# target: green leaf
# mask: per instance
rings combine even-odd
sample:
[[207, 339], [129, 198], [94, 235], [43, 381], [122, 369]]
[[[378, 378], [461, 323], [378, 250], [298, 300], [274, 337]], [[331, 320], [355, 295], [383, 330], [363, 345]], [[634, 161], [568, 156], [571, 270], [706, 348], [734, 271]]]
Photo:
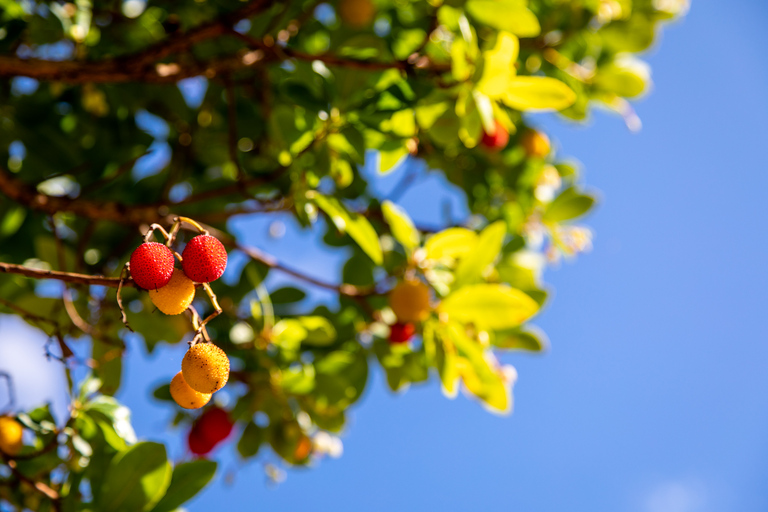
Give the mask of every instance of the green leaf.
[[520, 37], [535, 37], [541, 32], [539, 21], [533, 12], [526, 7], [526, 1], [522, 0], [469, 0], [466, 4], [467, 11], [476, 21], [494, 28], [510, 32]]
[[507, 89], [500, 99], [508, 106], [521, 111], [536, 110], [561, 110], [573, 104], [576, 100], [576, 95], [571, 88], [564, 83], [554, 78], [534, 76], [517, 76], [511, 80]]
[[434, 235], [429, 238], [424, 245], [425, 257], [434, 260], [441, 260], [446, 258], [453, 259], [461, 258], [475, 246], [479, 237], [475, 232], [465, 228], [455, 227], [457, 228], [449, 228]]
[[494, 331], [492, 338], [492, 343], [496, 348], [511, 350], [522, 350], [534, 352], [543, 352], [549, 347], [549, 343], [545, 334], [539, 330], [533, 330], [529, 327], [528, 331], [517, 328]]
[[349, 212], [337, 198], [324, 196], [320, 194], [313, 194], [312, 198], [317, 206], [327, 214], [339, 231], [347, 233], [377, 265], [383, 264], [383, 255], [378, 236], [368, 220], [361, 215]]
[[499, 98], [508, 90], [510, 83], [516, 74], [515, 63], [517, 59], [519, 50], [519, 41], [514, 35], [507, 32], [498, 32], [496, 44], [493, 49], [483, 52], [484, 63], [482, 76], [477, 85], [477, 90], [490, 98]]
[[506, 224], [502, 221], [497, 221], [486, 227], [480, 234], [476, 243], [470, 251], [460, 260], [455, 273], [454, 289], [479, 281], [487, 267], [495, 260], [501, 251], [506, 233]]
[[94, 489], [94, 494], [98, 496], [99, 510], [108, 510], [112, 512], [127, 512], [148, 511], [161, 499], [170, 485], [172, 474], [172, 468], [167, 459], [165, 446], [161, 444], [152, 442], [141, 442], [116, 456], [112, 461], [107, 469], [102, 487], [98, 490]]
[[101, 379], [102, 383], [100, 391], [107, 395], [112, 395], [117, 392], [120, 386], [122, 371], [122, 364], [123, 348], [112, 343], [107, 343], [98, 337], [94, 337], [92, 344], [92, 359], [94, 363], [94, 374]]
[[546, 222], [561, 222], [577, 218], [583, 215], [589, 211], [595, 202], [595, 198], [589, 195], [579, 193], [574, 186], [565, 190], [549, 204], [542, 218]]
[[217, 466], [216, 462], [203, 459], [199, 459], [194, 461], [179, 464], [174, 468], [170, 485], [163, 497], [150, 512], [170, 512], [175, 510], [200, 492], [213, 478], [216, 472]]
[[22, 206], [13, 206], [7, 211], [0, 222], [0, 237], [4, 238], [15, 234], [21, 226], [26, 218], [27, 212]]
[[378, 151], [379, 155], [379, 171], [381, 174], [385, 174], [396, 168], [409, 155], [409, 151], [404, 141], [400, 140], [388, 140], [381, 144]]
[[252, 421], [247, 424], [237, 445], [238, 453], [244, 458], [250, 458], [255, 456], [258, 452], [261, 445], [266, 440], [266, 431]]
[[288, 393], [298, 395], [304, 395], [309, 393], [315, 388], [315, 369], [313, 365], [309, 364], [303, 365], [295, 365], [283, 371], [281, 385], [284, 390]]
[[336, 330], [331, 322], [327, 318], [320, 316], [304, 316], [297, 319], [305, 330], [307, 335], [301, 343], [314, 346], [327, 346], [333, 344], [337, 339], [337, 335]]
[[271, 302], [274, 304], [285, 304], [298, 302], [302, 300], [306, 297], [306, 293], [299, 289], [292, 287], [285, 287], [274, 291], [270, 295]]
[[497, 284], [476, 284], [463, 287], [452, 293], [439, 305], [439, 311], [447, 314], [450, 319], [463, 323], [471, 322], [481, 329], [502, 329], [518, 326], [536, 313], [540, 306], [531, 298], [520, 290]]
[[419, 234], [412, 221], [405, 210], [391, 201], [385, 200], [382, 204], [382, 212], [385, 220], [390, 227], [393, 237], [405, 248], [410, 251], [419, 246]]

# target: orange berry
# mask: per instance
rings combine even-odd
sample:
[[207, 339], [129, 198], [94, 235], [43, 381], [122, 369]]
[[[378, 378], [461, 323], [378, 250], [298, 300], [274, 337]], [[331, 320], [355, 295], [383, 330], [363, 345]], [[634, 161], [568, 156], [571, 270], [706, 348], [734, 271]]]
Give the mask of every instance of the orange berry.
[[541, 132], [534, 130], [529, 130], [522, 135], [520, 142], [528, 158], [544, 158], [550, 153], [551, 149], [550, 141], [547, 135]]
[[421, 281], [415, 280], [408, 280], [398, 283], [389, 295], [389, 300], [390, 306], [400, 323], [414, 323], [423, 321], [427, 318], [431, 309], [430, 304], [430, 296], [429, 287]]
[[369, 25], [375, 16], [376, 12], [374, 4], [371, 0], [340, 0], [338, 7], [338, 12], [341, 19], [345, 24], [355, 28], [363, 28]]
[[168, 315], [175, 315], [183, 313], [189, 306], [194, 298], [195, 292], [195, 287], [193, 282], [179, 269], [174, 269], [173, 274], [169, 282], [163, 287], [156, 290], [149, 290], [150, 298], [152, 302], [159, 310]]
[[0, 416], [0, 451], [11, 456], [16, 455], [21, 451], [22, 445], [22, 436], [23, 430], [22, 426], [15, 418], [7, 416]]
[[182, 372], [180, 370], [173, 378], [170, 384], [170, 392], [172, 397], [177, 404], [183, 408], [188, 409], [197, 409], [202, 407], [210, 401], [212, 395], [209, 393], [201, 393], [191, 388], [185, 380]]
[[228, 382], [230, 367], [230, 362], [225, 352], [213, 343], [197, 343], [188, 350], [182, 361], [181, 367], [184, 378], [191, 388], [202, 393], [213, 393], [223, 387]]

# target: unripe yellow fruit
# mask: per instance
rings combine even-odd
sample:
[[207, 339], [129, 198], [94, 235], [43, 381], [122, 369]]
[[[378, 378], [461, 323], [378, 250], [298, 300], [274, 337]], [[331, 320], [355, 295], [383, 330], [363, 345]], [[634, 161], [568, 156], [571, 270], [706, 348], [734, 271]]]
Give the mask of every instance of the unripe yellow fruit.
[[551, 149], [550, 141], [546, 134], [535, 130], [530, 130], [523, 134], [520, 141], [526, 155], [530, 158], [544, 158], [550, 153]]
[[415, 280], [407, 280], [398, 283], [389, 295], [389, 300], [390, 306], [400, 322], [405, 323], [410, 323], [421, 322], [427, 318], [431, 309], [430, 304], [430, 296], [429, 287], [421, 281]]
[[185, 380], [182, 372], [180, 370], [173, 378], [170, 384], [170, 392], [172, 397], [177, 404], [183, 408], [188, 409], [197, 409], [202, 407], [210, 401], [212, 395], [209, 393], [201, 393], [191, 388]]
[[181, 366], [184, 379], [192, 389], [202, 393], [213, 393], [223, 387], [228, 382], [230, 367], [230, 362], [224, 351], [213, 343], [197, 343], [188, 350], [183, 359]]
[[376, 10], [372, 0], [341, 0], [338, 5], [339, 16], [344, 23], [355, 28], [363, 28], [369, 25], [375, 16]]
[[22, 435], [23, 429], [21, 424], [14, 418], [6, 416], [2, 416], [0, 419], [0, 451], [11, 456], [16, 455], [21, 451], [22, 445]]
[[193, 282], [179, 269], [174, 269], [173, 274], [168, 284], [156, 290], [149, 290], [150, 298], [152, 302], [159, 310], [168, 315], [175, 315], [183, 313], [189, 306], [194, 298], [195, 292], [195, 287]]

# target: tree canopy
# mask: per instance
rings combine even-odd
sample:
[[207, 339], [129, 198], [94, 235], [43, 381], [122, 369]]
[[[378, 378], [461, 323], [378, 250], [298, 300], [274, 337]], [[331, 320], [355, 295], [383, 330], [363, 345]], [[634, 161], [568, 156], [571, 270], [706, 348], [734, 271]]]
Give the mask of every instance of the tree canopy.
[[[0, 1], [0, 313], [16, 315], [50, 337], [48, 356], [60, 360], [72, 401], [70, 418], [54, 418], [47, 404], [30, 411], [6, 411], [28, 433], [21, 448], [7, 442], [16, 427], [0, 425], [0, 503], [36, 510], [171, 511], [186, 502], [214, 476], [216, 464], [201, 458], [172, 465], [162, 444], [135, 441], [128, 410], [113, 397], [120, 388], [126, 344], [143, 343], [150, 353], [159, 343], [214, 342], [231, 360], [228, 419], [235, 424], [237, 451], [246, 460], [269, 448], [289, 465], [304, 465], [324, 454], [335, 454], [347, 413], [371, 384], [369, 365], [380, 365], [392, 391], [436, 378], [449, 398], [462, 389], [491, 412], [510, 413], [515, 370], [497, 361], [500, 350], [543, 351], [547, 337], [529, 322], [548, 301], [542, 269], [590, 248], [590, 229], [575, 223], [592, 208], [596, 197], [583, 185], [577, 165], [557, 151], [527, 113], [549, 111], [580, 122], [596, 107], [617, 112], [631, 130], [640, 126], [630, 103], [650, 88], [649, 67], [634, 56], [652, 46], [662, 24], [687, 10], [686, 0], [364, 0], [316, 1], [230, 0]], [[210, 234], [245, 262], [212, 283], [198, 284], [195, 299], [183, 315], [166, 316], [122, 268], [143, 240], [166, 243], [178, 253], [198, 233]], [[271, 256], [269, 247], [249, 247], [233, 233], [231, 218], [278, 213], [292, 215], [304, 229], [321, 229], [325, 245], [348, 256], [337, 282]], [[383, 175], [419, 162], [461, 190], [469, 216], [446, 215], [441, 225], [420, 225], [397, 201], [415, 180], [408, 170], [390, 195], [379, 194], [367, 169]], [[151, 393], [177, 411], [173, 427], [186, 431], [203, 420], [199, 413], [175, 406], [167, 383]], [[312, 288], [333, 292], [339, 301], [306, 307], [305, 297]], [[276, 272], [296, 284], [270, 290], [264, 280]], [[74, 368], [92, 369], [85, 381], [72, 378]]]

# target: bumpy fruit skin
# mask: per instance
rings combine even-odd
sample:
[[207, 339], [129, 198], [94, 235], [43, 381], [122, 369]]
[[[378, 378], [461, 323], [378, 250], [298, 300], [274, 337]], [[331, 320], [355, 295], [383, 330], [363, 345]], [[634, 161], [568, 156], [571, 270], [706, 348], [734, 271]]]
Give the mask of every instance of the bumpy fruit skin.
[[338, 6], [338, 10], [340, 18], [345, 24], [355, 28], [363, 28], [370, 25], [376, 13], [375, 6], [371, 0], [341, 0]]
[[390, 332], [389, 341], [394, 344], [407, 342], [412, 338], [415, 333], [415, 326], [411, 323], [402, 323], [398, 322], [390, 327]]
[[201, 393], [191, 388], [186, 382], [180, 370], [173, 378], [170, 384], [170, 392], [172, 397], [177, 404], [183, 408], [188, 409], [198, 409], [207, 404], [210, 400], [212, 395], [207, 393]]
[[190, 431], [188, 435], [188, 445], [191, 452], [197, 456], [204, 456], [211, 452], [216, 445], [216, 443], [211, 441], [202, 435], [202, 432], [195, 426]]
[[535, 130], [531, 130], [524, 133], [521, 138], [521, 144], [528, 158], [544, 158], [550, 153], [551, 149], [550, 141], [546, 134]]
[[151, 301], [159, 310], [168, 315], [175, 315], [183, 313], [189, 306], [194, 299], [195, 291], [194, 283], [179, 269], [174, 269], [172, 277], [166, 286], [156, 290], [150, 290], [149, 293]]
[[233, 424], [226, 411], [217, 407], [212, 407], [204, 412], [197, 421], [195, 427], [203, 437], [214, 443], [219, 443], [229, 436], [233, 428]]
[[147, 290], [155, 290], [163, 287], [171, 280], [174, 269], [175, 260], [172, 252], [169, 248], [162, 244], [154, 242], [148, 242], [140, 245], [133, 252], [130, 259], [130, 270], [131, 276], [136, 284], [140, 287]]
[[406, 280], [397, 284], [394, 289], [390, 292], [389, 299], [390, 306], [400, 323], [414, 323], [423, 321], [428, 317], [430, 310], [430, 294], [428, 286], [422, 282], [417, 280]]
[[22, 445], [22, 437], [23, 429], [21, 424], [14, 418], [6, 416], [0, 416], [0, 451], [11, 456], [17, 455], [21, 451]]
[[187, 244], [182, 254], [182, 267], [186, 275], [193, 281], [199, 283], [207, 283], [217, 279], [225, 272], [227, 261], [227, 254], [226, 250], [219, 240], [209, 235], [198, 235], [190, 240]]
[[509, 132], [497, 119], [495, 122], [495, 131], [492, 135], [484, 131], [481, 143], [489, 150], [495, 152], [502, 150], [507, 146], [509, 139]]
[[224, 351], [213, 343], [197, 343], [188, 350], [182, 361], [181, 367], [184, 378], [191, 388], [202, 393], [214, 393], [223, 387], [228, 382], [230, 367], [230, 362]]

